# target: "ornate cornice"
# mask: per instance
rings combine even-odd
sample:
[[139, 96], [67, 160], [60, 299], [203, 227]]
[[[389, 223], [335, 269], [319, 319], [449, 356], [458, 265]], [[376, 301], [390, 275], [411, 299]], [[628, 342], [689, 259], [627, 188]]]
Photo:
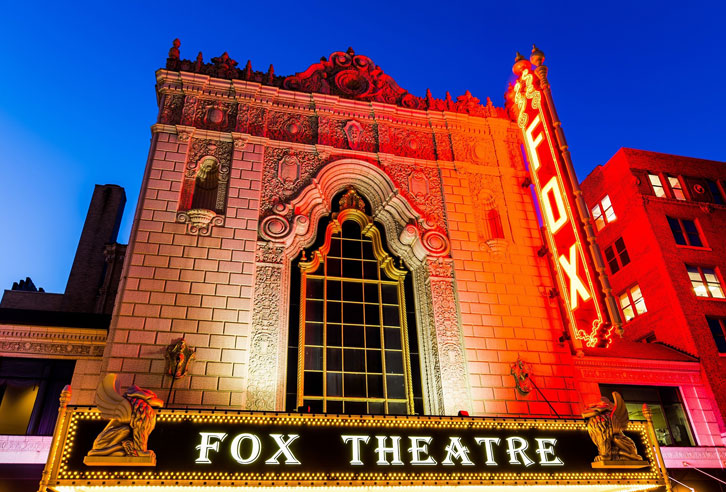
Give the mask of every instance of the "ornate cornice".
[[356, 54], [351, 47], [346, 52], [338, 51], [309, 66], [305, 71], [288, 76], [275, 75], [272, 64], [266, 72], [253, 70], [249, 60], [243, 69], [226, 52], [207, 63], [200, 52], [194, 61], [180, 58], [179, 43], [176, 39], [166, 62], [166, 70], [178, 72], [188, 72], [219, 79], [246, 81], [297, 92], [331, 95], [353, 100], [391, 104], [411, 109], [460, 113], [476, 116], [506, 118], [506, 111], [493, 105], [489, 98], [484, 105], [468, 91], [454, 100], [448, 92], [445, 99], [434, 98], [429, 90], [424, 97], [414, 96], [400, 86], [368, 57]]
[[30, 357], [67, 358], [79, 359], [86, 358], [98, 358], [102, 357], [107, 335], [107, 331], [103, 329], [69, 328], [17, 325], [1, 325], [0, 330], [0, 355], [7, 356], [16, 356], [20, 354]]

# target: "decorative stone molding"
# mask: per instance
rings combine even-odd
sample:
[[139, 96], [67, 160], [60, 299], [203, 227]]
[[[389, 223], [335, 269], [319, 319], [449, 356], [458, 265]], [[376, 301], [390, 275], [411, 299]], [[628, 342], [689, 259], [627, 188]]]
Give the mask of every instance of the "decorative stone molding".
[[208, 236], [211, 234], [212, 226], [224, 226], [224, 216], [219, 216], [213, 211], [205, 209], [193, 209], [189, 210], [177, 212], [176, 221], [187, 224], [187, 232], [191, 234], [195, 234], [203, 236]]
[[19, 354], [36, 357], [88, 359], [97, 359], [102, 357], [106, 340], [107, 331], [102, 329], [68, 328], [29, 326], [5, 325], [0, 328], [0, 355], [17, 357]]
[[[415, 303], [418, 309], [432, 316], [417, 316], [417, 328], [424, 374], [424, 397], [428, 414], [456, 414], [458, 410], [469, 410], [470, 400], [462, 336], [453, 277], [453, 262], [449, 256], [450, 243], [445, 228], [438, 227], [441, 222], [427, 220], [400, 191], [390, 176], [375, 164], [355, 159], [341, 159], [323, 166], [294, 197], [278, 202], [260, 222], [256, 262], [257, 268], [250, 354], [248, 408], [271, 410], [283, 408], [286, 358], [286, 343], [289, 312], [288, 301], [291, 263], [301, 250], [313, 244], [320, 219], [331, 212], [333, 198], [340, 192], [351, 186], [370, 203], [373, 219], [383, 225], [389, 249], [403, 260], [413, 275]], [[440, 194], [440, 180], [429, 180], [430, 192]], [[403, 180], [408, 188], [408, 173]]]

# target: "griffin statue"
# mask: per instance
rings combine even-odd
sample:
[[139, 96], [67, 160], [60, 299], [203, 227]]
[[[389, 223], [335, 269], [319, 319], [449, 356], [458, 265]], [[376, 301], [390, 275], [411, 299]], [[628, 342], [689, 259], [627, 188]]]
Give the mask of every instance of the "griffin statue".
[[86, 464], [94, 464], [100, 460], [92, 457], [145, 457], [151, 462], [155, 462], [155, 453], [147, 448], [148, 437], [156, 425], [156, 413], [155, 408], [163, 408], [163, 402], [152, 392], [134, 385], [128, 388], [122, 395], [118, 392], [116, 374], [111, 373], [104, 377], [97, 387], [95, 402], [102, 416], [111, 420], [96, 438], [85, 460]]
[[629, 422], [629, 417], [624, 400], [618, 392], [612, 393], [614, 404], [606, 397], [602, 397], [601, 401], [592, 405], [582, 414], [590, 437], [598, 449], [599, 455], [595, 458], [595, 462], [624, 461], [642, 461], [642, 457], [638, 453], [634, 441], [623, 433]]

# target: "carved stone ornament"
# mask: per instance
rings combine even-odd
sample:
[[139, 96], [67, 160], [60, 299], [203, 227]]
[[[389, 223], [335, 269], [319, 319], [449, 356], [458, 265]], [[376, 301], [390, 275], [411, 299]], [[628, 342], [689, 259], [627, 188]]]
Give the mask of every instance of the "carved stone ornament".
[[[398, 86], [394, 79], [388, 75], [368, 57], [356, 54], [352, 48], [332, 53], [329, 57], [323, 57], [304, 71], [287, 77], [275, 75], [272, 65], [267, 71], [253, 70], [249, 60], [244, 69], [237, 68], [238, 63], [225, 52], [221, 56], [212, 58], [210, 63], [205, 63], [200, 52], [194, 61], [181, 58], [178, 48], [173, 48], [165, 66], [167, 70], [197, 73], [225, 79], [238, 79], [299, 92], [329, 94], [335, 95], [345, 98], [394, 104], [408, 108], [426, 110], [450, 111], [479, 116], [506, 117], [506, 111], [502, 108], [494, 107], [488, 99], [486, 106], [468, 91], [454, 100], [448, 92], [445, 99], [434, 98], [429, 90], [424, 98], [415, 96]], [[192, 97], [186, 96], [190, 107], [196, 105], [196, 101], [188, 101]], [[186, 113], [195, 109], [185, 109]]]
[[287, 155], [281, 159], [278, 165], [278, 178], [282, 183], [284, 188], [290, 190], [294, 188], [300, 177], [300, 161], [293, 155]]
[[216, 214], [216, 212], [205, 209], [190, 209], [192, 210], [181, 211], [177, 213], [177, 222], [186, 223], [189, 234], [195, 234], [203, 236], [207, 236], [211, 234], [212, 226], [224, 226], [224, 217]]
[[362, 139], [362, 135], [364, 134], [364, 130], [362, 126], [359, 122], [354, 120], [350, 120], [344, 125], [344, 130], [349, 148], [353, 150], [358, 150], [360, 146]]
[[168, 345], [165, 350], [165, 357], [167, 364], [167, 374], [171, 376], [175, 379], [179, 379], [187, 375], [191, 364], [195, 358], [195, 349], [189, 346], [183, 338], [180, 338]]
[[95, 402], [101, 415], [110, 421], [93, 442], [93, 446], [83, 461], [88, 466], [156, 466], [156, 454], [147, 448], [148, 439], [155, 426], [156, 420], [156, 408], [163, 408], [163, 402], [152, 392], [134, 385], [121, 394], [118, 389], [116, 374], [110, 373], [103, 378], [97, 388]]
[[598, 451], [598, 455], [592, 464], [592, 468], [642, 468], [650, 465], [639, 455], [634, 441], [622, 432], [627, 429], [629, 421], [629, 415], [624, 401], [618, 392], [612, 393], [614, 404], [606, 397], [602, 397], [601, 401], [590, 406], [582, 415], [586, 422], [586, 426], [589, 434]]
[[532, 391], [533, 387], [531, 379], [530, 380], [531, 369], [530, 365], [524, 361], [523, 361], [519, 355], [517, 359], [510, 367], [510, 372], [515, 381], [515, 387], [522, 396], [527, 396]]

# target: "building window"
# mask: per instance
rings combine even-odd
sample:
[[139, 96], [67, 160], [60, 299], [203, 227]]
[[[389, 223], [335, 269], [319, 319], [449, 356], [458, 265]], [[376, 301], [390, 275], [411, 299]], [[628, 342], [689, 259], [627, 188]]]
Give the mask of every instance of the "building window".
[[723, 353], [726, 354], [726, 319], [722, 318], [706, 317], [707, 321], [719, 353]]
[[616, 385], [600, 384], [601, 395], [612, 399], [612, 393], [617, 392], [623, 397], [631, 420], [645, 420], [642, 410], [643, 404], [647, 404], [652, 412], [655, 431], [658, 442], [662, 446], [678, 446], [683, 447], [696, 445], [693, 434], [684, 410], [684, 406], [677, 387], [636, 386], [632, 385]]
[[640, 287], [637, 284], [630, 288], [625, 292], [619, 296], [619, 302], [625, 321], [627, 322], [633, 319], [633, 318], [646, 312], [647, 310]]
[[711, 180], [706, 180], [713, 199], [713, 203], [721, 205], [725, 204], [724, 196], [718, 182]]
[[648, 177], [653, 190], [656, 197], [666, 197], [665, 189], [664, 188], [663, 183], [660, 176], [656, 174], [648, 173]]
[[672, 218], [673, 217], [667, 217], [668, 222], [675, 239], [676, 244], [689, 246], [702, 247], [703, 245], [697, 226], [693, 220]]
[[303, 255], [298, 263], [300, 271], [300, 300], [297, 348], [291, 347], [289, 355], [297, 360], [297, 376], [296, 383], [288, 379], [288, 409], [292, 400], [297, 405], [328, 413], [389, 414], [409, 414], [422, 412], [422, 403], [417, 341], [412, 308], [411, 289], [406, 286], [407, 271], [385, 251], [381, 232], [365, 212], [365, 204], [354, 190], [349, 190], [340, 201], [340, 210], [325, 227], [323, 244]]
[[59, 405], [58, 400], [64, 386], [70, 384], [75, 364], [73, 360], [53, 360], [1, 357], [0, 362], [0, 435], [52, 435], [54, 428]]
[[607, 194], [598, 204], [591, 209], [594, 222], [595, 222], [596, 230], [599, 231], [607, 224], [616, 220], [616, 216], [613, 209], [609, 196]]
[[667, 176], [668, 183], [670, 187], [673, 197], [678, 200], [687, 200], [683, 190], [682, 185], [678, 177], [671, 176]]
[[605, 248], [604, 252], [606, 260], [612, 274], [618, 272], [619, 270], [630, 262], [630, 258], [626, 249], [624, 241], [622, 238], [618, 238], [613, 244]]
[[693, 266], [687, 266], [688, 275], [695, 293], [697, 297], [706, 297], [722, 299], [725, 298], [721, 284], [715, 270], [712, 268], [708, 268]]

